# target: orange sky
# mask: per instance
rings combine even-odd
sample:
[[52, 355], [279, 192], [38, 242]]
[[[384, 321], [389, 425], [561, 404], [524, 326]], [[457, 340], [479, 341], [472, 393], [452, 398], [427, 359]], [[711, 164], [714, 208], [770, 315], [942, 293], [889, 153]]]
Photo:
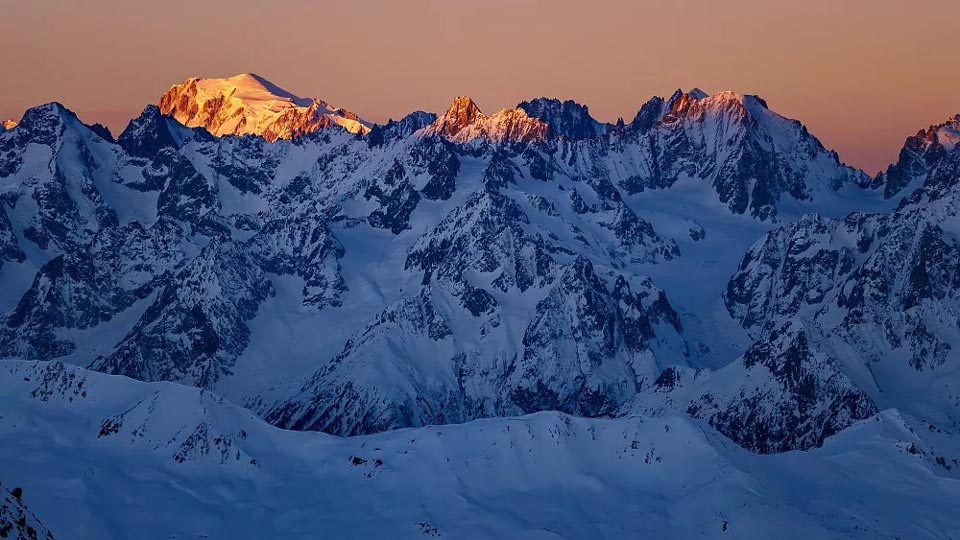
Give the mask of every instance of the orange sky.
[[872, 173], [894, 159], [904, 137], [960, 111], [960, 58], [955, 41], [960, 9], [958, 0], [740, 0], [736, 1], [650, 0], [489, 0], [211, 1], [166, 0], [157, 4], [124, 0], [46, 0], [39, 2], [0, 0], [5, 28], [0, 36], [0, 117], [19, 117], [25, 107], [52, 100], [61, 101], [87, 121], [105, 121], [115, 129], [156, 99], [170, 85], [191, 76], [225, 76], [252, 71], [299, 95], [321, 98], [378, 122], [417, 109], [442, 111], [456, 94], [470, 95], [489, 112], [540, 95], [581, 100], [601, 120], [631, 117], [646, 98], [697, 85], [709, 92], [728, 90], [762, 95], [774, 110], [798, 119], [846, 161]]

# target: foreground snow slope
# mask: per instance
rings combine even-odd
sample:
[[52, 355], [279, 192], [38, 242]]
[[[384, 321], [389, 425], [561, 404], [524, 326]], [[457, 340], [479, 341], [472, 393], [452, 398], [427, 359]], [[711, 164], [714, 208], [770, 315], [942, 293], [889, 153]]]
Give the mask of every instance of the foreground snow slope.
[[745, 452], [695, 420], [680, 416], [585, 419], [553, 413], [475, 421], [467, 424], [402, 430], [346, 439], [323, 434], [277, 430], [209, 392], [171, 383], [144, 383], [57, 363], [4, 361], [0, 365], [0, 474], [5, 486], [21, 485], [30, 496], [31, 508], [57, 538], [269, 538], [281, 533], [284, 538], [737, 538], [948, 538], [960, 535], [960, 518], [954, 510], [960, 491], [954, 458], [960, 457], [956, 436], [929, 430], [890, 409], [829, 439], [822, 449], [763, 456]]

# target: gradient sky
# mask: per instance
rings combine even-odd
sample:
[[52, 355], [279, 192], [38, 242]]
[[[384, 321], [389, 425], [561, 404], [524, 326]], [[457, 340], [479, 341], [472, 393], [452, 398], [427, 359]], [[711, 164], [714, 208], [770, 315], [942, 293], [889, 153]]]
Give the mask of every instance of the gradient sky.
[[0, 45], [0, 118], [18, 118], [26, 107], [53, 100], [61, 101], [87, 121], [104, 121], [115, 131], [173, 84], [192, 76], [219, 77], [254, 71], [298, 95], [321, 98], [377, 122], [418, 109], [443, 111], [455, 95], [468, 94], [488, 113], [540, 95], [583, 101], [600, 120], [630, 119], [646, 98], [696, 86], [710, 92], [730, 90], [761, 95], [776, 112], [798, 119], [847, 162], [873, 173], [894, 159], [905, 137], [960, 111], [960, 57], [955, 40], [960, 7], [958, 0], [749, 0], [727, 1], [662, 0], [496, 0], [204, 1], [168, 0], [158, 3], [123, 0], [0, 0], [4, 22]]

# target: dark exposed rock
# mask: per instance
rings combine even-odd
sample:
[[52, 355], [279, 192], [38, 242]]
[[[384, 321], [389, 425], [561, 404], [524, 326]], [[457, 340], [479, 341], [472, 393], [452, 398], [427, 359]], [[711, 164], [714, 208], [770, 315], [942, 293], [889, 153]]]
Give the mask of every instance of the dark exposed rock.
[[518, 108], [524, 110], [529, 116], [544, 121], [548, 126], [548, 133], [550, 137], [560, 137], [573, 141], [595, 137], [601, 135], [607, 127], [591, 117], [587, 107], [571, 100], [561, 101], [557, 99], [538, 98], [531, 101], [525, 101], [519, 104]]
[[8, 490], [7, 486], [0, 484], [0, 538], [12, 540], [53, 540], [54, 536], [30, 510], [26, 504], [23, 489], [18, 486]]

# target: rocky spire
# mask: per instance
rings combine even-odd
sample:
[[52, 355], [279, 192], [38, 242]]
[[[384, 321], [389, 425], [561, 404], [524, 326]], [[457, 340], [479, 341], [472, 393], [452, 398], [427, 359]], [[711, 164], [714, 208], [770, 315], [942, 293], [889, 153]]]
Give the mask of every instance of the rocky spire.
[[452, 103], [444, 115], [419, 132], [422, 135], [431, 135], [443, 137], [454, 142], [466, 143], [476, 139], [482, 139], [494, 142], [528, 142], [544, 140], [548, 137], [549, 127], [544, 121], [530, 117], [523, 109], [504, 109], [490, 116], [485, 115], [471, 98], [459, 95]]

